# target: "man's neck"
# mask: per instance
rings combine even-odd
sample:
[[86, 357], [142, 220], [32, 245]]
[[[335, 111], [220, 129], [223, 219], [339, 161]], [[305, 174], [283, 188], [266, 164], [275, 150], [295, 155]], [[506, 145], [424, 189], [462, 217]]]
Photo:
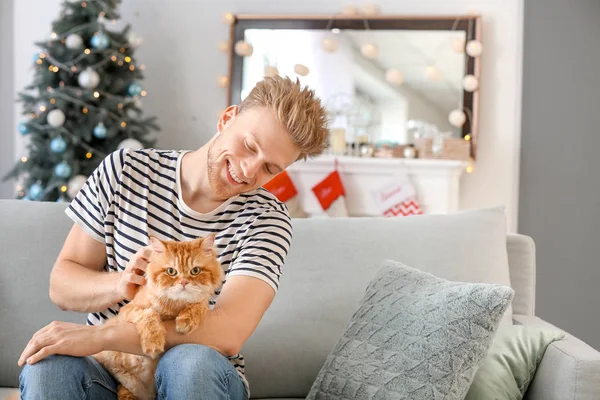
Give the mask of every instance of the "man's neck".
[[180, 173], [182, 196], [185, 203], [194, 210], [201, 213], [207, 213], [213, 210], [222, 204], [224, 200], [216, 199], [212, 195], [208, 178], [207, 162], [208, 154], [208, 146], [206, 145], [193, 152], [186, 153], [181, 162], [181, 169]]

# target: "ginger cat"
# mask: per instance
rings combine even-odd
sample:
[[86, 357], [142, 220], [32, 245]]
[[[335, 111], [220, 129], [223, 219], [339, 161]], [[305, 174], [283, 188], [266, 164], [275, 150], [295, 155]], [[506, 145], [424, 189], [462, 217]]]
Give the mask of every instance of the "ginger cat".
[[160, 355], [164, 352], [166, 331], [162, 321], [175, 319], [177, 332], [188, 335], [199, 326], [209, 308], [209, 299], [222, 284], [224, 273], [213, 248], [215, 235], [211, 235], [188, 242], [162, 241], [151, 237], [152, 251], [146, 273], [147, 284], [142, 286], [132, 301], [121, 309], [118, 316], [105, 323], [115, 323], [123, 320], [134, 323], [140, 336], [142, 350], [149, 357], [111, 351], [104, 351], [93, 356], [107, 369], [119, 383], [118, 400], [153, 400], [156, 396], [154, 376]]

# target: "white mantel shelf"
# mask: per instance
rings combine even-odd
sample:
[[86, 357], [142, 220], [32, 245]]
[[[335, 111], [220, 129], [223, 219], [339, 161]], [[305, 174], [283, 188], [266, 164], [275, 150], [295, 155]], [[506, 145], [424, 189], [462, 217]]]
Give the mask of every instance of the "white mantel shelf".
[[387, 158], [374, 158], [324, 155], [317, 158], [295, 163], [287, 169], [298, 190], [303, 208], [310, 216], [320, 216], [325, 215], [311, 189], [334, 170], [336, 161], [346, 194], [346, 204], [350, 216], [376, 216], [381, 215], [381, 211], [377, 208], [371, 192], [383, 186], [392, 179], [400, 179], [408, 177], [416, 189], [418, 199], [425, 213], [448, 213], [457, 211], [460, 187], [460, 179], [468, 164], [464, 161], [454, 160]]

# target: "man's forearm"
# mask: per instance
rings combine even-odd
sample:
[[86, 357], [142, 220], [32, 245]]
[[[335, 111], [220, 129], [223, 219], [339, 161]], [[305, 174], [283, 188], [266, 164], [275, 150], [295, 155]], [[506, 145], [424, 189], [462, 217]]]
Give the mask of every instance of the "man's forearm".
[[[234, 355], [239, 351], [238, 348], [236, 338], [232, 336], [232, 330], [225, 318], [217, 312], [210, 310], [207, 314], [203, 323], [197, 330], [188, 335], [179, 334], [175, 331], [175, 320], [164, 321], [167, 330], [166, 351], [180, 344], [201, 344], [212, 348], [219, 352], [225, 356], [230, 356]], [[105, 331], [105, 350], [119, 351], [132, 354], [143, 355], [140, 343], [140, 339], [134, 324], [127, 322], [122, 323], [106, 325], [99, 327]]]
[[81, 312], [96, 312], [105, 309], [123, 299], [117, 299], [116, 291], [117, 281], [119, 277], [117, 273], [100, 272], [94, 271], [70, 261], [62, 261], [57, 265], [52, 273], [50, 281], [50, 296], [52, 301], [62, 309], [67, 310]]

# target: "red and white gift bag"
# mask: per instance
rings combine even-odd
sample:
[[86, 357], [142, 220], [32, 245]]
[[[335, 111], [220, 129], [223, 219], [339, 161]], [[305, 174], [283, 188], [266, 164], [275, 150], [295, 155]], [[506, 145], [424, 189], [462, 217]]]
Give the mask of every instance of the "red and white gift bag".
[[337, 168], [323, 180], [311, 189], [317, 198], [323, 210], [331, 217], [348, 217], [348, 214], [345, 199], [345, 191], [339, 174]]
[[291, 218], [305, 218], [308, 216], [302, 207], [297, 190], [289, 175], [285, 170], [277, 175], [263, 186], [263, 187], [278, 198], [282, 202], [286, 204]]
[[396, 176], [377, 189], [372, 191], [373, 198], [384, 216], [389, 217], [415, 215], [423, 214], [422, 210], [416, 196], [416, 191], [413, 184], [408, 177]]

